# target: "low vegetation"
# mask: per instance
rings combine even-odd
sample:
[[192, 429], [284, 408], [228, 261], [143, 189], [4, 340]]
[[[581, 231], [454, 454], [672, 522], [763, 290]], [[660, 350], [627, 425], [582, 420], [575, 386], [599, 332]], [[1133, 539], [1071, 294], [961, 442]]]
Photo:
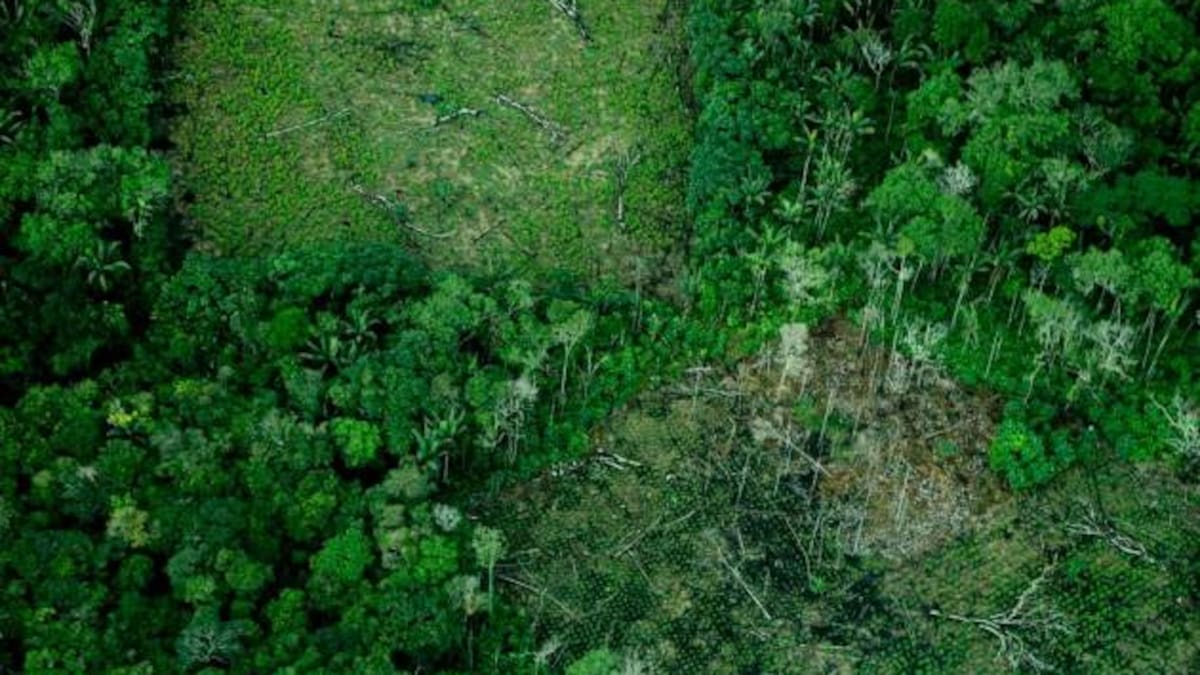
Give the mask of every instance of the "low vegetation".
[[648, 279], [683, 231], [689, 122], [676, 76], [687, 58], [679, 47], [682, 18], [679, 4], [662, 0], [629, 6], [611, 1], [590, 3], [586, 10], [586, 40], [551, 2], [524, 2], [518, 6], [460, 1], [424, 4], [369, 0], [345, 3], [210, 1], [192, 3], [185, 16], [188, 34], [181, 48], [181, 72], [172, 89], [174, 101], [189, 110], [174, 132], [202, 246], [228, 254], [264, 253], [310, 242], [356, 240], [410, 242], [438, 264], [541, 274], [560, 269], [593, 278]]

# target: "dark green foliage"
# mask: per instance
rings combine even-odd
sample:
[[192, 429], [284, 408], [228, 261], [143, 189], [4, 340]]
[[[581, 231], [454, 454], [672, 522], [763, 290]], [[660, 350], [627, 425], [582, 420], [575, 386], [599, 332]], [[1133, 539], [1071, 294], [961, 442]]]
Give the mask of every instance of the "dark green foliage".
[[[533, 467], [574, 450], [558, 441], [577, 437], [624, 394], [621, 372], [607, 366], [584, 374], [580, 361], [589, 349], [624, 339], [613, 309], [584, 296], [545, 298], [523, 283], [499, 281], [492, 288], [452, 275], [431, 276], [397, 249], [350, 246], [247, 261], [191, 257], [160, 293], [149, 332], [133, 360], [74, 386], [33, 387], [3, 416], [5, 465], [17, 467], [2, 487], [3, 504], [22, 518], [22, 537], [0, 560], [20, 583], [13, 610], [11, 667], [31, 669], [57, 659], [76, 658], [85, 669], [176, 663], [187, 669], [221, 665], [245, 672], [286, 667], [358, 668], [359, 659], [405, 659], [417, 664], [471, 662], [477, 641], [497, 640], [509, 627], [481, 620], [508, 612], [498, 597], [493, 604], [478, 600], [504, 549], [480, 554], [480, 529], [443, 501], [491, 471], [510, 469], [519, 460]], [[80, 650], [67, 656], [39, 649], [41, 644], [69, 644], [35, 631], [30, 617], [73, 602], [83, 588], [93, 597], [93, 611], [70, 625]], [[115, 638], [119, 650], [111, 653], [86, 646], [126, 619], [109, 608], [119, 598], [131, 607], [142, 603], [168, 618]], [[328, 627], [329, 634], [294, 628], [279, 637], [273, 623]], [[318, 265], [325, 275], [300, 275], [303, 265]], [[266, 620], [266, 606], [290, 616]], [[168, 582], [167, 594], [154, 590], [157, 578]], [[466, 592], [460, 577], [478, 584]], [[62, 563], [39, 566], [50, 555]]]
[[[783, 322], [819, 320], [844, 309], [861, 321], [863, 336], [887, 343], [933, 373], [919, 387], [949, 375], [1009, 402], [988, 447], [988, 464], [1033, 512], [1053, 486], [1109, 461], [1164, 459], [1194, 481], [1200, 339], [1195, 331], [1200, 209], [1200, 38], [1195, 7], [1164, 0], [1057, 2], [696, 0], [687, 17], [696, 126], [688, 193], [693, 229], [685, 311], [647, 297], [646, 289], [583, 288], [562, 274], [532, 285], [503, 272], [488, 276], [431, 269], [411, 249], [331, 240], [257, 259], [180, 255], [185, 232], [174, 209], [161, 92], [176, 4], [166, 0], [57, 3], [0, 2], [0, 458], [0, 670], [26, 672], [526, 672], [546, 639], [505, 591], [510, 555], [500, 529], [475, 521], [481, 501], [508, 482], [586, 452], [605, 418], [655, 378], [689, 366], [758, 355]], [[1165, 673], [1174, 663], [1144, 655], [1152, 644], [1186, 644], [1196, 573], [1189, 529], [1158, 528], [1144, 555], [1101, 539], [1065, 542], [1060, 522], [1040, 524], [1038, 554], [1055, 559], [1047, 590], [1079, 624], [1071, 637], [1037, 646], [1063, 670]], [[921, 623], [932, 615], [883, 600], [866, 555], [827, 577], [806, 572], [803, 592], [836, 599], [852, 623], [813, 627], [816, 638], [863, 648], [864, 666], [883, 672], [947, 672], [975, 668], [974, 642]], [[641, 576], [585, 579], [610, 627], [578, 625], [566, 673], [609, 673], [637, 660], [603, 636], [651, 636], [638, 603], [656, 593]], [[330, 208], [326, 191], [308, 186], [287, 204], [259, 198], [258, 185], [228, 172], [226, 147], [216, 142], [192, 187], [241, 195], [285, 223]], [[947, 561], [965, 580], [985, 559], [980, 541], [956, 541], [911, 568]], [[669, 205], [670, 167], [648, 158], [630, 195]], [[469, 195], [465, 184], [437, 175], [422, 198], [443, 220]], [[225, 211], [220, 234], [259, 233], [247, 250], [276, 250], [272, 229]], [[290, 185], [294, 172], [255, 137], [237, 149], [274, 163], [269, 185]], [[999, 606], [1021, 593], [1032, 560], [981, 599]], [[303, 78], [267, 64], [246, 81], [289, 89]], [[326, 130], [364, 152], [383, 152], [340, 118]], [[702, 672], [726, 645], [707, 643], [678, 661]], [[346, 200], [354, 217], [390, 228], [366, 201]], [[452, 3], [412, 0], [403, 10], [428, 18]], [[278, 25], [258, 36], [274, 51], [293, 44]], [[251, 115], [256, 135], [278, 127], [274, 109]], [[939, 461], [965, 460], [971, 450], [940, 440]], [[218, 12], [208, 33], [236, 44]], [[214, 101], [190, 84], [183, 99], [194, 106]], [[724, 609], [728, 586], [696, 602]], [[744, 661], [796, 666], [780, 652]], [[184, 150], [213, 140], [184, 129]], [[621, 601], [604, 607], [603, 594], [619, 585]], [[749, 570], [768, 557], [742, 550]], [[762, 577], [785, 580], [796, 571], [779, 568]], [[397, 200], [397, 223], [413, 215]], [[327, 221], [295, 224], [327, 232]], [[807, 426], [830, 422], [814, 411]]]
[[0, 341], [0, 389], [9, 400], [22, 384], [50, 377], [78, 376], [121, 351], [140, 327], [161, 274], [166, 271], [169, 243], [165, 227], [169, 172], [162, 157], [146, 149], [163, 137], [151, 122], [158, 98], [159, 51], [168, 32], [171, 2], [129, 2], [78, 3], [80, 23], [64, 20], [66, 10], [22, 1], [6, 4], [0, 57], [0, 230], [0, 314], [7, 329]]
[[[1166, 449], [1167, 435], [1151, 433], [1134, 415], [1100, 416], [1107, 400], [1142, 411], [1182, 390], [1188, 400], [1197, 347], [1194, 318], [1197, 183], [1195, 70], [1200, 64], [1200, 35], [1187, 12], [1164, 0], [1120, 0], [1084, 3], [900, 3], [890, 15], [862, 5], [715, 1], [694, 3], [691, 22], [699, 113], [691, 201], [696, 218], [696, 301], [703, 312], [766, 314], [798, 311], [784, 304], [771, 270], [795, 242], [810, 246], [846, 246], [844, 277], [867, 275], [864, 314], [877, 336], [905, 349], [912, 327], [932, 321], [946, 329], [935, 358], [967, 382], [988, 386], [1010, 399], [1049, 410], [1033, 438], [1047, 437], [1065, 420], [1095, 424], [1126, 456], [1151, 457]], [[993, 463], [1015, 485], [1039, 484], [1080, 457], [1061, 443], [1061, 456], [1053, 448], [998, 451]]]

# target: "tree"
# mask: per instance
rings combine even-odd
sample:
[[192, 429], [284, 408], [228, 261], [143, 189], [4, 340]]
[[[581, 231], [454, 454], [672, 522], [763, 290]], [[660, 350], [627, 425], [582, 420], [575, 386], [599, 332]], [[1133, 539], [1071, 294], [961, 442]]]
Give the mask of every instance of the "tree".
[[588, 334], [592, 329], [594, 321], [593, 315], [585, 309], [576, 308], [574, 304], [556, 300], [552, 303], [547, 311], [548, 317], [551, 322], [551, 335], [554, 342], [562, 347], [563, 351], [560, 384], [560, 398], [565, 399], [568, 367], [572, 351]]
[[378, 451], [382, 444], [381, 436], [378, 428], [369, 422], [346, 418], [336, 418], [331, 423], [332, 433], [342, 451], [345, 462], [351, 468], [359, 468], [369, 465], [376, 459]]
[[322, 548], [313, 558], [311, 564], [314, 581], [331, 583], [340, 586], [352, 584], [360, 581], [373, 559], [370, 541], [363, 531], [360, 523], [345, 530], [340, 534], [326, 541]]
[[1048, 455], [1041, 437], [1021, 420], [1007, 414], [997, 430], [989, 450], [989, 463], [992, 469], [1002, 473], [1011, 487], [1018, 490], [1028, 488], [1045, 482], [1057, 473], [1058, 468], [1052, 458]]
[[498, 561], [505, 554], [506, 546], [505, 539], [502, 532], [496, 529], [487, 527], [477, 527], [474, 531], [471, 543], [479, 565], [488, 571], [488, 608], [490, 613], [494, 610], [495, 568]]
[[217, 666], [226, 667], [232, 665], [234, 660], [243, 649], [241, 639], [250, 632], [247, 622], [236, 621], [232, 622], [221, 621], [213, 608], [197, 610], [189, 624], [180, 635], [176, 643], [180, 666], [187, 671], [197, 666]]

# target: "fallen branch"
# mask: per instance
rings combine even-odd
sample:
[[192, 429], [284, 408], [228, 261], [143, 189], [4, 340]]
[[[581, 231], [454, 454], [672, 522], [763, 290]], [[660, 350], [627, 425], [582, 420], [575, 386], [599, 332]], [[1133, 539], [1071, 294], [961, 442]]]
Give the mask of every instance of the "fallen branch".
[[318, 119], [295, 125], [281, 129], [265, 133], [263, 138], [274, 138], [289, 133], [306, 129], [327, 123], [350, 114], [351, 109], [347, 107], [324, 116]]
[[552, 5], [569, 19], [580, 34], [581, 38], [586, 42], [591, 42], [591, 36], [589, 31], [578, 8], [578, 4], [577, 0], [549, 0]]
[[773, 621], [773, 618], [764, 605], [745, 581], [740, 573], [728, 560], [723, 549], [718, 544], [718, 553], [722, 562], [726, 567], [734, 578], [758, 608], [765, 618], [769, 621]]
[[1052, 566], [1047, 566], [1038, 577], [1033, 580], [1021, 594], [1014, 605], [1007, 612], [1001, 612], [985, 617], [974, 617], [942, 612], [936, 609], [929, 610], [930, 616], [975, 626], [996, 638], [998, 642], [997, 659], [1003, 658], [1013, 670], [1027, 667], [1037, 671], [1051, 670], [1051, 666], [1041, 659], [1026, 642], [1026, 634], [1032, 633], [1047, 637], [1056, 632], [1068, 634], [1072, 632], [1063, 615], [1037, 597], [1042, 585], [1047, 579]]
[[547, 591], [515, 578], [504, 575], [496, 575], [497, 579], [534, 593], [549, 600], [558, 607], [574, 621], [578, 619], [580, 614], [561, 601], [556, 598]]
[[398, 226], [416, 234], [437, 239], [446, 239], [454, 236], [457, 231], [457, 227], [446, 232], [438, 233], [431, 232], [418, 227], [395, 215], [401, 205], [385, 195], [370, 192], [360, 185], [351, 185], [351, 190], [360, 195], [370, 203], [388, 214]]
[[693, 509], [682, 516], [675, 519], [660, 528], [659, 526], [666, 514], [661, 514], [645, 529], [636, 533], [631, 538], [627, 535], [621, 539], [622, 543], [628, 539], [628, 543], [621, 545], [616, 552], [612, 553], [612, 557], [616, 558], [632, 551], [638, 543], [651, 533], [660, 530], [665, 532], [678, 525], [685, 522], [697, 513], [699, 509]]
[[666, 515], [661, 513], [650, 525], [650, 526], [639, 532], [638, 532], [616, 551], [611, 556], [615, 558], [620, 556], [630, 551], [642, 540], [648, 535], [652, 533]]
[[437, 117], [433, 125], [434, 127], [438, 127], [463, 117], [477, 117], [481, 114], [480, 110], [469, 108], [461, 108], [448, 114]]
[[557, 143], [567, 135], [567, 130], [534, 109], [503, 94], [496, 94], [494, 100], [500, 105], [518, 111], [542, 130], [549, 134], [552, 142]]
[[815, 470], [827, 477], [831, 475], [819, 460], [793, 442], [790, 435], [784, 438], [784, 443], [788, 449], [798, 454], [809, 462]]
[[1138, 558], [1142, 558], [1151, 563], [1156, 562], [1143, 544], [1135, 539], [1122, 533], [1114, 526], [1109, 524], [1097, 514], [1092, 506], [1088, 505], [1086, 515], [1080, 520], [1068, 524], [1064, 527], [1069, 533], [1081, 536], [1098, 538], [1104, 541], [1124, 554]]
[[597, 451], [598, 459], [609, 465], [623, 470], [630, 467], [639, 468], [644, 465], [640, 462], [627, 458], [609, 450], [602, 448]]

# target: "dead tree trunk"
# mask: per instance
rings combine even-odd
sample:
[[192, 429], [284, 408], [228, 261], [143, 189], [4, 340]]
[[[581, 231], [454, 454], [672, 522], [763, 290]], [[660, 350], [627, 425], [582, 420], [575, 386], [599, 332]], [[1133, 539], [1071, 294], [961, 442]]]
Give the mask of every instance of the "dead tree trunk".
[[590, 42], [592, 37], [578, 8], [578, 4], [577, 0], [549, 0], [551, 4], [571, 22], [579, 33], [584, 42]]
[[518, 111], [538, 127], [548, 134], [552, 142], [557, 143], [563, 140], [567, 135], [567, 130], [530, 106], [517, 101], [504, 94], [496, 94], [494, 99], [497, 104]]
[[1047, 671], [1052, 669], [1051, 665], [1042, 660], [1027, 640], [1034, 637], [1046, 639], [1057, 633], [1070, 634], [1072, 631], [1063, 615], [1040, 597], [1041, 588], [1053, 566], [1047, 566], [1027, 587], [1009, 610], [982, 617], [974, 617], [943, 612], [937, 609], [928, 610], [930, 616], [973, 626], [991, 635], [998, 641], [997, 658], [1004, 661], [1014, 670], [1029, 668], [1036, 671]]
[[400, 210], [401, 204], [383, 194], [373, 193], [367, 190], [363, 186], [355, 184], [350, 189], [375, 207], [386, 212], [396, 224], [400, 228], [422, 236], [438, 239], [446, 239], [454, 236], [457, 231], [457, 228], [445, 232], [437, 233], [425, 230], [410, 223], [405, 219], [396, 215]]
[[625, 196], [629, 173], [641, 160], [641, 152], [635, 151], [623, 151], [616, 159], [614, 163], [614, 175], [616, 199], [615, 210], [616, 224], [621, 231], [625, 231], [626, 223], [626, 205]]
[[435, 119], [433, 126], [438, 127], [458, 119], [465, 117], [478, 117], [482, 112], [478, 110], [464, 107], [447, 114], [439, 116]]

